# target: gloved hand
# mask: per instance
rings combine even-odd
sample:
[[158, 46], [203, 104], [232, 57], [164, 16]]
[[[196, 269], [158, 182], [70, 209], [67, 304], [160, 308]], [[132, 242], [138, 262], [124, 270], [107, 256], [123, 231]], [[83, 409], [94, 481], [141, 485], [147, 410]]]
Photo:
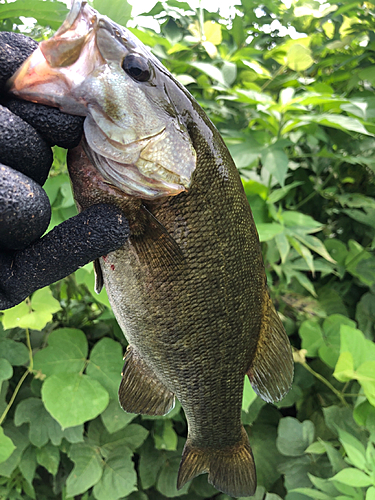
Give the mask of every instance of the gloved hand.
[[111, 205], [101, 204], [93, 206], [56, 227], [44, 237], [40, 238], [48, 227], [51, 211], [48, 198], [41, 186], [47, 178], [52, 162], [51, 146], [56, 144], [67, 149], [78, 145], [82, 134], [83, 118], [67, 115], [54, 108], [11, 98], [4, 93], [5, 83], [25, 59], [37, 46], [37, 42], [20, 34], [0, 32], [0, 306], [0, 310], [14, 306], [26, 298], [30, 293], [68, 275], [87, 263], [122, 246], [129, 236], [128, 223], [120, 209]]

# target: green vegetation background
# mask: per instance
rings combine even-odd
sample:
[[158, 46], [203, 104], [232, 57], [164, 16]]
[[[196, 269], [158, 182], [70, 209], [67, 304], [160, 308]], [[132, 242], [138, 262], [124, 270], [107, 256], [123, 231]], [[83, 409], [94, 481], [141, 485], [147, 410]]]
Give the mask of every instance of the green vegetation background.
[[[254, 453], [259, 479], [255, 500], [332, 500], [375, 500], [375, 253], [375, 64], [375, 4], [358, 0], [293, 1], [289, 7], [277, 0], [242, 0], [225, 19], [216, 12], [192, 8], [187, 1], [167, 0], [128, 24], [198, 100], [224, 137], [239, 168], [259, 232], [271, 291], [295, 350], [295, 379], [291, 392], [278, 405], [268, 405], [256, 397], [246, 381], [242, 414]], [[186, 423], [179, 405], [163, 419], [126, 414], [118, 406], [117, 393], [126, 342], [104, 295], [94, 294], [92, 265], [37, 293], [20, 305], [0, 315], [0, 499], [159, 500], [179, 496], [181, 500], [230, 499], [208, 485], [205, 474], [176, 492], [176, 475], [186, 434]], [[64, 3], [38, 0], [18, 0], [0, 4], [0, 30], [24, 31], [37, 39], [48, 38], [68, 13]], [[54, 169], [45, 186], [53, 208], [52, 226], [76, 213], [65, 168], [65, 151], [56, 148]], [[124, 25], [131, 18], [131, 9], [124, 0], [94, 0], [94, 7]], [[34, 16], [36, 23], [25, 25], [22, 17]], [[158, 32], [149, 29], [150, 15]]]

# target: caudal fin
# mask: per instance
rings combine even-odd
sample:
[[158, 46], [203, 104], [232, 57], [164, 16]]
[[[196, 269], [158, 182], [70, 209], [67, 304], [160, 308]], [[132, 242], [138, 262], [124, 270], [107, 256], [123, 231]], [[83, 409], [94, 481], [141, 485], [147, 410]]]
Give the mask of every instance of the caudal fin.
[[220, 491], [234, 497], [244, 497], [254, 495], [256, 488], [256, 474], [253, 456], [247, 434], [243, 427], [243, 437], [241, 441], [234, 446], [221, 449], [206, 448], [202, 449], [192, 445], [188, 437], [183, 452], [178, 475], [177, 484], [177, 489], [181, 488], [190, 480], [203, 473], [208, 473], [208, 482]]

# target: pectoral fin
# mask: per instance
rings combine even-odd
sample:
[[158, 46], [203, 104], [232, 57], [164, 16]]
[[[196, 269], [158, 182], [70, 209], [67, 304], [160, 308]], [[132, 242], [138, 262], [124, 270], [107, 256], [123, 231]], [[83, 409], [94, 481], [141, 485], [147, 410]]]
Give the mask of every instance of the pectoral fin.
[[294, 367], [291, 346], [283, 325], [268, 294], [268, 291], [264, 291], [266, 295], [263, 308], [263, 316], [260, 334], [255, 355], [251, 366], [247, 374], [254, 390], [261, 398], [267, 402], [273, 402], [281, 400], [290, 389], [293, 379], [293, 373]]
[[151, 368], [146, 364], [133, 347], [129, 346], [124, 357], [125, 362], [122, 375], [122, 379], [119, 390], [119, 399], [121, 407], [127, 412], [134, 413], [152, 415], [164, 415], [174, 408], [175, 401], [174, 394], [159, 380]]

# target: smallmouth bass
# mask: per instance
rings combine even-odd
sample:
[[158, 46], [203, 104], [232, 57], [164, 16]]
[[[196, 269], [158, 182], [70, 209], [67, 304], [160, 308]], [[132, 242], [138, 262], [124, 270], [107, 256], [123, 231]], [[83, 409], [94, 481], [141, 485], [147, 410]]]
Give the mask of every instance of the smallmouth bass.
[[10, 91], [22, 98], [55, 106], [68, 113], [86, 116], [82, 144], [69, 153], [68, 166], [76, 202], [80, 211], [100, 201], [119, 205], [130, 222], [131, 238], [122, 248], [105, 256], [95, 263], [98, 290], [104, 283], [115, 315], [129, 343], [119, 393], [120, 405], [128, 412], [162, 416], [173, 408], [175, 396], [181, 401], [188, 423], [188, 434], [178, 474], [178, 488], [199, 474], [208, 473], [208, 480], [219, 490], [236, 497], [253, 495], [256, 488], [256, 473], [248, 436], [241, 422], [241, 408], [244, 378], [247, 373], [254, 390], [267, 402], [279, 401], [290, 388], [293, 375], [292, 353], [288, 338], [269, 296], [257, 232], [238, 172], [220, 134], [191, 95], [131, 32], [96, 12], [82, 0], [74, 2], [66, 21], [50, 40], [44, 41], [11, 79]]

